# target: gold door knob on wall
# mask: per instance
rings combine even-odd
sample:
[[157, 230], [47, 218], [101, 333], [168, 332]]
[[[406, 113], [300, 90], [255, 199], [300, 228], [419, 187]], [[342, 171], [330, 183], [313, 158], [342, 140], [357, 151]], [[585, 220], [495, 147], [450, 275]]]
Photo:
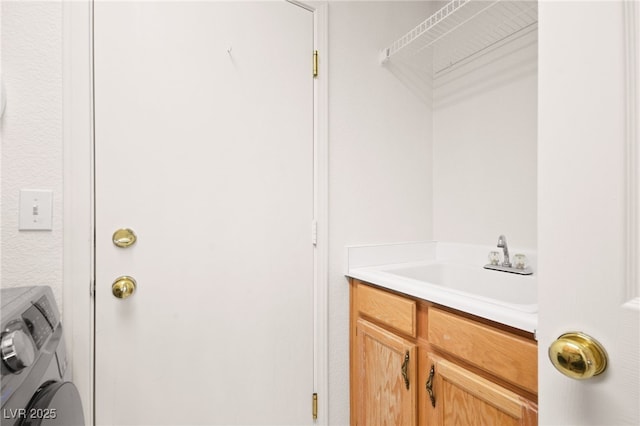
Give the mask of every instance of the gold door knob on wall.
[[596, 340], [589, 336], [580, 332], [570, 332], [559, 336], [557, 340], [552, 343], [549, 349], [549, 356], [552, 363], [561, 373], [571, 378], [581, 380], [587, 379], [600, 374], [606, 369], [607, 363], [607, 356], [605, 350]]
[[135, 243], [137, 239], [136, 235], [132, 229], [126, 228], [116, 230], [113, 234], [112, 239], [114, 245], [121, 248], [126, 248], [131, 246]]
[[122, 276], [117, 278], [112, 285], [112, 292], [115, 297], [121, 299], [125, 299], [133, 295], [136, 289], [136, 282], [134, 278], [127, 276]]

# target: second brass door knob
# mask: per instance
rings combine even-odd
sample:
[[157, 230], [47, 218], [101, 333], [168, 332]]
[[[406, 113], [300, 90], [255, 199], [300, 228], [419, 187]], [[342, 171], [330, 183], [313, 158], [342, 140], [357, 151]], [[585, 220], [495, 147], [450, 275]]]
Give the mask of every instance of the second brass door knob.
[[121, 299], [125, 299], [133, 295], [137, 287], [135, 279], [132, 277], [126, 276], [122, 276], [117, 278], [112, 285], [112, 294], [117, 298]]

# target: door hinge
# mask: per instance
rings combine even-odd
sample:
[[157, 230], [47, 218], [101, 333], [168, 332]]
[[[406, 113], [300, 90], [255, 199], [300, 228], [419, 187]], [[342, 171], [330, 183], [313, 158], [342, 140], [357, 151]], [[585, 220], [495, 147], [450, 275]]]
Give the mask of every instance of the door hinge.
[[95, 297], [95, 291], [96, 289], [95, 280], [92, 279], [90, 282], [90, 297], [93, 298]]
[[317, 420], [318, 412], [318, 397], [317, 393], [313, 393], [312, 400], [312, 415], [314, 420]]
[[312, 222], [312, 243], [313, 245], [317, 245], [317, 222], [318, 221], [314, 220]]
[[313, 76], [314, 78], [318, 76], [318, 65], [319, 61], [318, 54], [318, 50], [314, 50], [313, 55]]

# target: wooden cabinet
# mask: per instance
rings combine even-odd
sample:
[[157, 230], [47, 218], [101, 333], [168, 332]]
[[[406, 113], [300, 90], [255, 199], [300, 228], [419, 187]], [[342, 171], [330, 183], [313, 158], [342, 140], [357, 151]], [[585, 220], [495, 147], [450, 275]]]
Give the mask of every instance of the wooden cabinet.
[[416, 425], [417, 385], [416, 302], [407, 298], [365, 285], [353, 284], [351, 290], [351, 310], [357, 314], [351, 316], [351, 424], [356, 425]]
[[353, 279], [351, 285], [351, 424], [360, 426], [391, 425], [523, 425], [532, 426], [537, 424], [537, 346], [533, 335], [425, 301], [399, 294]]
[[416, 425], [416, 360], [417, 350], [415, 344], [373, 324], [367, 320], [359, 319], [356, 326], [358, 351], [356, 361], [357, 387], [357, 393], [360, 397], [356, 409], [359, 423], [367, 425]]
[[533, 426], [537, 424], [537, 407], [533, 402], [526, 398], [470, 371], [453, 362], [448, 361], [429, 353], [428, 358], [430, 362], [429, 375], [426, 384], [432, 390], [428, 395], [428, 400], [424, 406], [426, 420], [426, 424], [433, 425], [470, 425]]
[[428, 313], [427, 338], [431, 347], [442, 352], [449, 354], [528, 392], [537, 393], [537, 345], [535, 340], [514, 334], [460, 315], [434, 307], [430, 307]]

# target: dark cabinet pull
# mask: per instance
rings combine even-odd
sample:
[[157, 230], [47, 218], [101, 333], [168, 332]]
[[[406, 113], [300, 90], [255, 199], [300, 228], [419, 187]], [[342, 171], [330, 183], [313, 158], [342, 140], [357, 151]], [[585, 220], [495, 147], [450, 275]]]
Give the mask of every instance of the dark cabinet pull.
[[432, 406], [435, 407], [436, 405], [436, 401], [435, 396], [433, 390], [433, 382], [435, 371], [435, 367], [436, 366], [432, 365], [430, 371], [430, 373], [428, 379], [426, 383], [426, 389], [429, 395], [431, 402]]
[[410, 386], [408, 375], [407, 371], [410, 358], [409, 351], [406, 351], [402, 365], [401, 370], [402, 375], [407, 390], [409, 390]]

